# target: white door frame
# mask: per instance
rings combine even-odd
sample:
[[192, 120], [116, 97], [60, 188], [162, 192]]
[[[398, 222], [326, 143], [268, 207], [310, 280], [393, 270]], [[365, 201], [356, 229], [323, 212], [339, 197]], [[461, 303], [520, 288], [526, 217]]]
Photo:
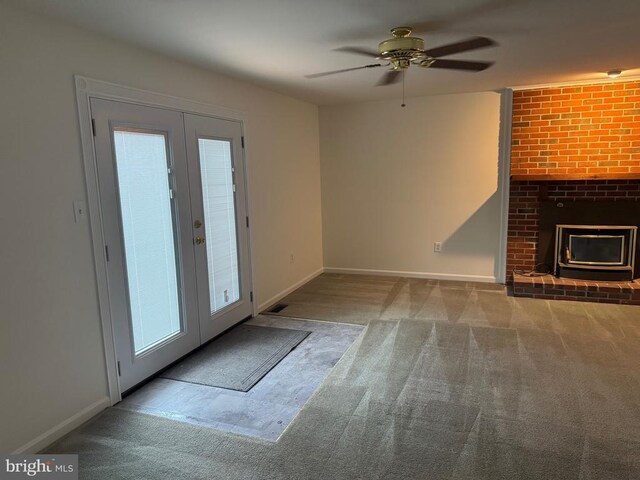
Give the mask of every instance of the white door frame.
[[[243, 112], [228, 108], [106, 82], [76, 75], [75, 83], [81, 141], [86, 185], [93, 255], [96, 274], [96, 284], [99, 306], [99, 315], [101, 320], [109, 395], [111, 406], [121, 401], [114, 334], [110, 308], [110, 296], [107, 279], [107, 268], [104, 247], [105, 243], [97, 173], [97, 161], [94, 146], [90, 105], [90, 97], [161, 108], [241, 122], [243, 136], [247, 136], [247, 120]], [[251, 257], [253, 249], [253, 235], [249, 228], [249, 244], [250, 282], [255, 278], [254, 266]], [[244, 155], [245, 171], [245, 183], [249, 183], [249, 172], [248, 149], [245, 141]], [[249, 188], [246, 188], [247, 215], [252, 218]], [[255, 300], [252, 307], [253, 315], [257, 315], [257, 306]]]

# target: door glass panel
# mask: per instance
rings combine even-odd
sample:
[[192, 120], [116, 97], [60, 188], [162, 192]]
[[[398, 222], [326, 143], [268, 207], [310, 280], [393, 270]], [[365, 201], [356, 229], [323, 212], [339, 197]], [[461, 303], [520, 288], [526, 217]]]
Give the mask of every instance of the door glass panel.
[[231, 141], [225, 140], [198, 138], [200, 169], [203, 197], [208, 273], [210, 300], [210, 310], [212, 314], [239, 300], [240, 296], [236, 228], [233, 176], [233, 167], [231, 153]]
[[182, 331], [181, 327], [176, 244], [174, 232], [174, 220], [168, 169], [167, 140], [165, 135], [156, 133], [115, 129], [114, 136], [117, 178], [124, 243], [129, 303], [135, 350], [137, 354]]

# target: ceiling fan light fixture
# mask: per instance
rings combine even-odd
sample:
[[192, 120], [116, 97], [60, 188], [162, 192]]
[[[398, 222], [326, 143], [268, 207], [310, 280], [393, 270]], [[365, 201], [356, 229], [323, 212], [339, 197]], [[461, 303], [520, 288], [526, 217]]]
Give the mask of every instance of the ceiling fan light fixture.
[[621, 76], [622, 72], [622, 70], [618, 69], [614, 69], [607, 72], [607, 76], [610, 78], [617, 78]]

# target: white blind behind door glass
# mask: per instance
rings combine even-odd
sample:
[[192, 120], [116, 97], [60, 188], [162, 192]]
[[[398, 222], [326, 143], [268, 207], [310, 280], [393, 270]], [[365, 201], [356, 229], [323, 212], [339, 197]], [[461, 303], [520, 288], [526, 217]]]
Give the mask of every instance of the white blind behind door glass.
[[239, 300], [240, 296], [236, 226], [236, 216], [234, 196], [233, 169], [230, 141], [204, 138], [198, 138], [200, 172], [202, 187], [206, 241], [208, 274], [211, 313], [213, 314]]
[[115, 129], [114, 137], [117, 178], [124, 245], [130, 313], [136, 354], [182, 331], [179, 299], [176, 244], [174, 232], [175, 221], [173, 212], [168, 169], [167, 138], [162, 134]]

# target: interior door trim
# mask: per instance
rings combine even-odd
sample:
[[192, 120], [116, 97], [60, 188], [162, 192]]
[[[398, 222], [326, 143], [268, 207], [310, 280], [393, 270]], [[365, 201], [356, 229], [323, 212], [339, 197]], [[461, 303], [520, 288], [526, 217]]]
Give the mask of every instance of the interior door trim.
[[[106, 253], [104, 249], [105, 242], [97, 170], [97, 160], [95, 150], [90, 102], [91, 98], [116, 101], [189, 113], [240, 122], [243, 138], [247, 135], [247, 116], [241, 111], [224, 107], [98, 80], [76, 75], [74, 79], [75, 84], [83, 162], [84, 168], [93, 256], [96, 278], [96, 286], [104, 347], [108, 393], [111, 405], [118, 403], [121, 399], [115, 347], [115, 340], [110, 308], [109, 289], [107, 279]], [[254, 246], [252, 231], [248, 230], [250, 286], [255, 275], [251, 252]], [[246, 142], [243, 150], [245, 169], [245, 184], [249, 184], [250, 167], [248, 148]], [[245, 188], [247, 214], [251, 219], [252, 213], [249, 189]], [[257, 302], [253, 301], [252, 315], [257, 315]]]

